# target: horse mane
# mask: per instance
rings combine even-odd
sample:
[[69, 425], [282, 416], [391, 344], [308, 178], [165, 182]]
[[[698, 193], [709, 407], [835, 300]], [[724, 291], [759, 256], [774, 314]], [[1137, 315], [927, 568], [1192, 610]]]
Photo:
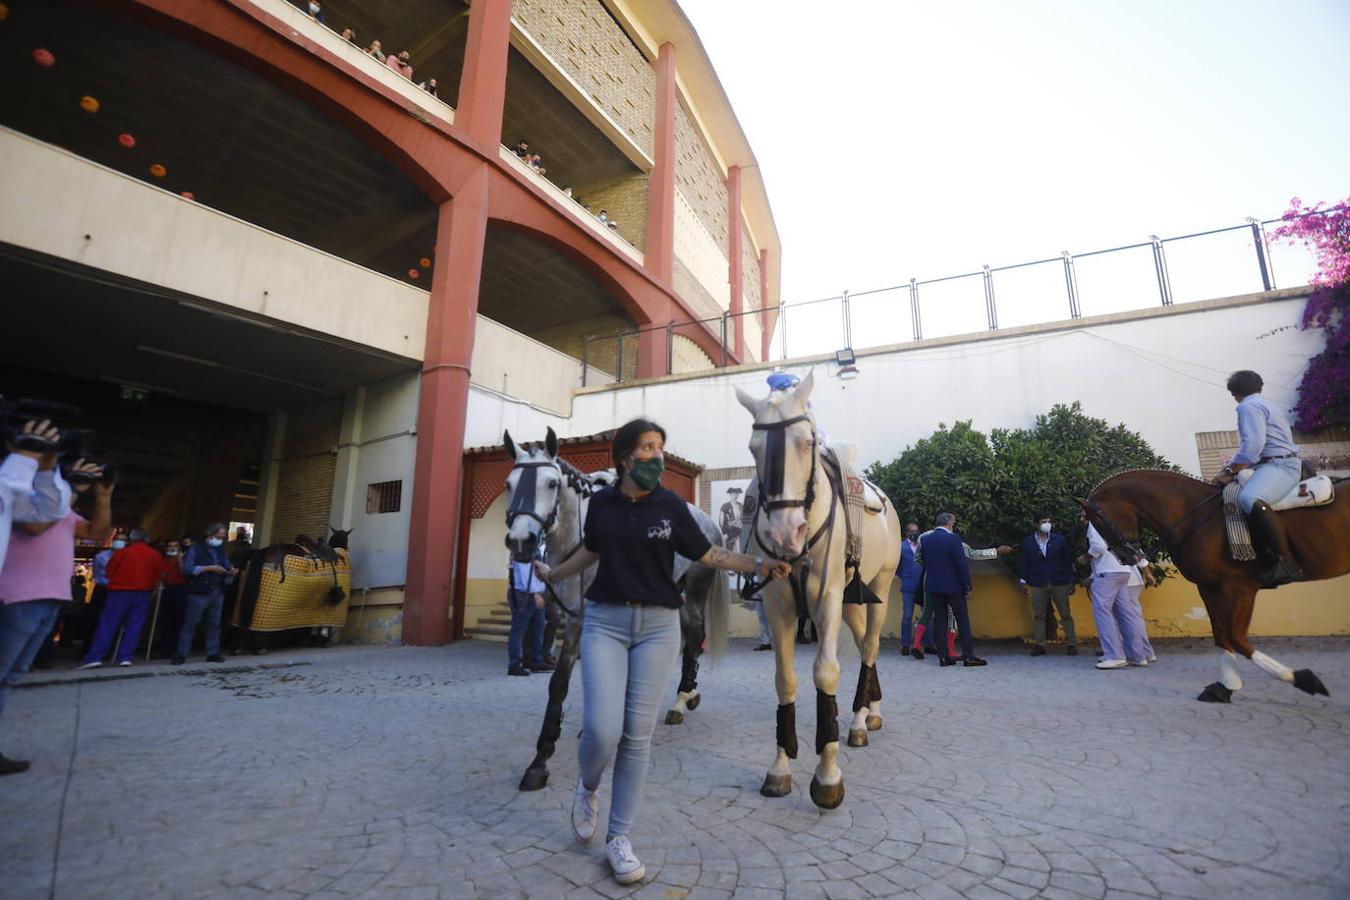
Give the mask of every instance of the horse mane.
[[1135, 473], [1145, 473], [1159, 475], [1165, 475], [1179, 478], [1202, 485], [1209, 486], [1207, 482], [1185, 473], [1172, 470], [1153, 467], [1132, 467], [1117, 471], [1105, 477], [1088, 492], [1089, 498], [1108, 482], [1125, 475]]

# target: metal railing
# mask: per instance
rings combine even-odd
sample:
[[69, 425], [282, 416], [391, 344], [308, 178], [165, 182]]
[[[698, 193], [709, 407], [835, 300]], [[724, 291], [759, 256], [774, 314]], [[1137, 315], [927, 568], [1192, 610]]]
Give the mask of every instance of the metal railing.
[[[1001, 266], [984, 265], [978, 270], [866, 290], [812, 300], [697, 319], [670, 322], [584, 338], [582, 386], [588, 384], [588, 372], [595, 368], [619, 383], [634, 378], [638, 372], [637, 349], [643, 334], [664, 332], [664, 364], [651, 368], [668, 373], [709, 370], [737, 360], [732, 337], [735, 317], [778, 313], [770, 343], [771, 358], [790, 359], [789, 319], [822, 346], [795, 356], [924, 340], [924, 311], [935, 314], [952, 311], [957, 305], [974, 306], [933, 295], [933, 290], [980, 278], [983, 307], [977, 322], [969, 313], [964, 328], [947, 334], [999, 330], [1001, 318], [995, 277], [1051, 266], [1069, 319], [1083, 318], [1085, 293], [1080, 286], [1080, 264], [1116, 255], [1112, 262], [1128, 262], [1130, 269], [1121, 268], [1114, 280], [1106, 276], [1085, 294], [1091, 304], [1103, 306], [1092, 314], [1147, 307], [1137, 300], [1144, 278], [1156, 293], [1156, 304], [1166, 307], [1177, 303], [1168, 249], [1177, 250], [1184, 242], [1242, 233], [1247, 260], [1245, 273], [1237, 275], [1216, 258], [1197, 284], [1185, 286], [1201, 299], [1226, 295], [1214, 284], [1227, 280], [1230, 293], [1269, 291], [1278, 287], [1266, 226], [1289, 220], [1249, 218], [1242, 224], [1170, 237], [1149, 236], [1147, 241], [1080, 253], [1063, 252], [1058, 256]], [[881, 309], [889, 327], [908, 311], [908, 334], [880, 340], [879, 329], [865, 328], [867, 344], [855, 345], [854, 334], [859, 300], [904, 292], [908, 305], [889, 304]], [[688, 336], [703, 354], [682, 363], [675, 336]], [[1151, 273], [1138, 258], [1146, 248], [1152, 260]], [[1339, 206], [1297, 216], [1324, 215], [1344, 209]], [[1042, 316], [1019, 324], [1035, 324], [1060, 318]], [[1042, 269], [1041, 307], [1049, 287]], [[1127, 273], [1136, 283], [1125, 282]], [[963, 300], [974, 299], [970, 291]]]

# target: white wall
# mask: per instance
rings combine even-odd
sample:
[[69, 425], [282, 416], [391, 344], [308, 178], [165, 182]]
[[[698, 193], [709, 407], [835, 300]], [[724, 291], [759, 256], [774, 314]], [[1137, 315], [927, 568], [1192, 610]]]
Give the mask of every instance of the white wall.
[[[845, 382], [831, 374], [834, 367], [818, 361], [813, 406], [828, 437], [858, 443], [863, 463], [890, 459], [944, 422], [970, 419], [978, 430], [1029, 426], [1053, 405], [1080, 400], [1086, 413], [1136, 429], [1162, 456], [1194, 473], [1200, 469], [1194, 433], [1235, 428], [1234, 404], [1223, 386], [1229, 372], [1243, 367], [1258, 370], [1266, 380], [1266, 396], [1288, 407], [1296, 400], [1296, 385], [1308, 358], [1321, 349], [1322, 335], [1296, 330], [1304, 299], [1294, 291], [1276, 293], [1285, 299], [1210, 301], [1160, 310], [1080, 320], [1078, 324], [1015, 329], [995, 339], [944, 339], [859, 357], [859, 377]], [[708, 467], [749, 465], [750, 417], [734, 397], [736, 385], [757, 396], [766, 395], [765, 367], [584, 393], [575, 399], [573, 416], [562, 436], [589, 434], [618, 425], [637, 415], [648, 415], [668, 428], [670, 451]], [[811, 366], [798, 364], [787, 367], [803, 376]]]

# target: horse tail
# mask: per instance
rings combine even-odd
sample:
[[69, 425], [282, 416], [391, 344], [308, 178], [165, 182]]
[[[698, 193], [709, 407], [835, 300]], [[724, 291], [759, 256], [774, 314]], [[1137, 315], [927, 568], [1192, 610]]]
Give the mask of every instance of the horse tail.
[[727, 573], [719, 570], [711, 571], [712, 581], [707, 597], [705, 608], [705, 633], [711, 658], [714, 664], [718, 663], [726, 654], [728, 640], [730, 609], [732, 601], [732, 594]]

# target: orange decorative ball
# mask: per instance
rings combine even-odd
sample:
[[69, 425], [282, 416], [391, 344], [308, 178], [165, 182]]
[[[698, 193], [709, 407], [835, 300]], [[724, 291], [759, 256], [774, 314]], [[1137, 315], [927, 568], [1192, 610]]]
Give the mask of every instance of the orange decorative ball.
[[180, 192], [180, 196], [186, 199], [191, 201], [195, 201], [195, 196], [193, 192], [187, 191]]
[[0, 2], [0, 21], [4, 21], [8, 18], [9, 10], [6, 4]]
[[424, 257], [419, 260], [419, 262], [422, 268], [429, 268], [432, 264], [429, 258]]
[[408, 278], [415, 280], [419, 278], [420, 274], [419, 270], [414, 268], [408, 270]]
[[157, 178], [162, 178], [167, 174], [167, 170], [163, 165], [156, 163], [149, 166], [149, 171], [151, 175]]
[[49, 68], [53, 66], [55, 62], [54, 55], [48, 50], [44, 48], [37, 48], [32, 51], [32, 57], [36, 63], [40, 66]]
[[80, 99], [80, 105], [83, 110], [89, 113], [97, 113], [101, 106], [100, 102], [94, 97], [86, 95]]
[[118, 143], [123, 147], [129, 149], [134, 148], [136, 144], [136, 139], [128, 133], [123, 133], [118, 136]]

